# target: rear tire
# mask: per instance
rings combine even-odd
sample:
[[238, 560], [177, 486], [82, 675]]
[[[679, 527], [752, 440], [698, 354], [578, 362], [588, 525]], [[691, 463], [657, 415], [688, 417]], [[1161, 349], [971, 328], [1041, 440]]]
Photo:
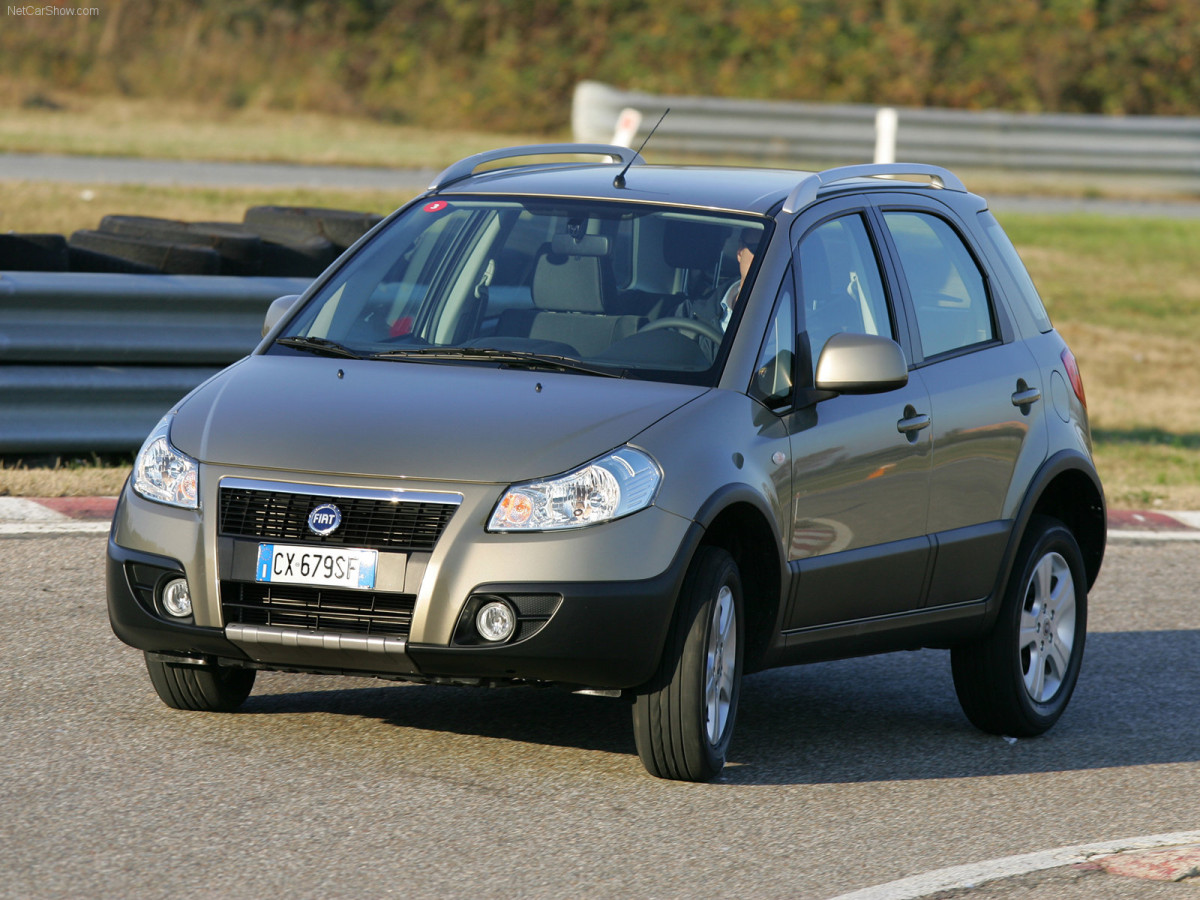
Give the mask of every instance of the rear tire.
[[1072, 532], [1057, 519], [1036, 515], [1030, 522], [1020, 546], [999, 615], [990, 633], [977, 641], [952, 649], [951, 658], [955, 687], [963, 711], [975, 726], [986, 732], [1019, 737], [1037, 736], [1052, 727], [1066, 708], [1076, 684], [1084, 651], [1087, 611], [1087, 583], [1082, 554]]
[[656, 677], [638, 692], [633, 707], [634, 734], [638, 753], [647, 771], [659, 778], [706, 782], [721, 773], [734, 728], [741, 681], [744, 638], [741, 582], [737, 564], [727, 551], [713, 547], [702, 547], [694, 558], [683, 583], [675, 615]]
[[213, 712], [229, 712], [240, 706], [251, 693], [256, 674], [254, 669], [211, 665], [177, 664], [165, 661], [146, 653], [146, 665], [151, 681], [160, 699], [169, 707], [182, 710]]

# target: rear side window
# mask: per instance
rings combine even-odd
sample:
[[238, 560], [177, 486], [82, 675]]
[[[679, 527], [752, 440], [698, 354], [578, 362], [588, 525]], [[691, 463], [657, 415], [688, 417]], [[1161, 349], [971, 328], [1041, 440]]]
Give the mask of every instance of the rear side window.
[[930, 357], [990, 341], [995, 337], [994, 321], [985, 280], [975, 260], [956, 231], [944, 220], [929, 214], [907, 211], [884, 212], [884, 218], [898, 253], [914, 308], [923, 354]]
[[979, 218], [985, 232], [1017, 285], [1020, 299], [1033, 318], [1038, 330], [1044, 333], [1052, 330], [1052, 324], [1041, 298], [1019, 255], [1011, 241], [991, 212], [986, 210], [979, 214]]

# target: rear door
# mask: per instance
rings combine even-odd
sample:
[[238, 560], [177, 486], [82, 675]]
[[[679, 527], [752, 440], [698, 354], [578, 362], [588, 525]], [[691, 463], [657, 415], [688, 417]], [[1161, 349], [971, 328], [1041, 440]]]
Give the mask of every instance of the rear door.
[[942, 203], [905, 194], [879, 200], [878, 222], [895, 264], [909, 328], [913, 362], [929, 389], [932, 448], [932, 463], [927, 527], [935, 542], [936, 558], [927, 605], [938, 606], [983, 599], [992, 590], [1022, 491], [1046, 453], [1042, 375], [1032, 355], [1015, 334], [996, 286], [960, 220]]

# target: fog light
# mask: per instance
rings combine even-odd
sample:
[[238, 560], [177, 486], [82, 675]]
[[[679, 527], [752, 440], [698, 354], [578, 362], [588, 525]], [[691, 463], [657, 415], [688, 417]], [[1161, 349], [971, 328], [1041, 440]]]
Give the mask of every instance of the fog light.
[[508, 604], [498, 600], [493, 600], [483, 605], [476, 614], [475, 621], [476, 628], [481, 637], [490, 642], [502, 642], [511, 638], [516, 628], [516, 614]]
[[189, 587], [185, 578], [175, 578], [164, 584], [161, 595], [161, 604], [169, 615], [180, 618], [192, 617], [193, 610]]

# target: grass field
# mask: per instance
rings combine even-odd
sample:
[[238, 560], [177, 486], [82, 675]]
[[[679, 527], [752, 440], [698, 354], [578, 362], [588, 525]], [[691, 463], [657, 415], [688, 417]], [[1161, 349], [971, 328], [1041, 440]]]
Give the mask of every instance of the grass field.
[[534, 143], [547, 137], [456, 131], [437, 132], [360, 117], [340, 117], [317, 113], [292, 113], [266, 109], [231, 110], [160, 101], [88, 97], [56, 109], [9, 107], [0, 116], [0, 149], [4, 152], [123, 156], [151, 158], [235, 161], [270, 161], [321, 164], [439, 168], [461, 157], [502, 144]]
[[[1099, 466], [1111, 506], [1200, 510], [1200, 357], [1200, 273], [1192, 261], [1200, 241], [1200, 220], [1010, 214], [999, 216], [1023, 256], [1055, 322], [1079, 357], [1087, 391]], [[327, 117], [285, 115], [206, 116], [195, 110], [155, 110], [123, 102], [88, 113], [21, 111], [0, 117], [0, 151], [99, 152], [192, 158], [441, 166], [467, 152], [529, 139], [511, 135], [441, 134]], [[270, 190], [46, 184], [0, 180], [0, 230], [66, 232], [95, 226], [105, 213], [128, 213], [195, 220], [239, 220], [248, 206], [266, 203], [329, 206], [385, 213], [408, 197], [384, 191]], [[0, 467], [0, 495], [62, 495], [116, 492], [127, 469], [86, 460], [53, 467], [25, 467], [10, 459]], [[1014, 187], [967, 180], [968, 185], [985, 193]]]
[[1036, 281], [1053, 319], [1078, 356], [1086, 385], [1098, 466], [1112, 506], [1200, 510], [1200, 394], [1194, 387], [1200, 383], [1200, 273], [1192, 261], [1200, 239], [1200, 220], [1125, 219], [1095, 216], [1009, 216], [1000, 217]]
[[256, 205], [287, 205], [332, 207], [379, 213], [390, 213], [412, 195], [386, 191], [330, 190], [275, 188], [199, 188], [105, 184], [78, 184], [0, 180], [0, 231], [71, 234], [75, 230], [96, 228], [102, 216], [109, 214], [133, 214], [196, 221], [241, 221], [247, 208]]

